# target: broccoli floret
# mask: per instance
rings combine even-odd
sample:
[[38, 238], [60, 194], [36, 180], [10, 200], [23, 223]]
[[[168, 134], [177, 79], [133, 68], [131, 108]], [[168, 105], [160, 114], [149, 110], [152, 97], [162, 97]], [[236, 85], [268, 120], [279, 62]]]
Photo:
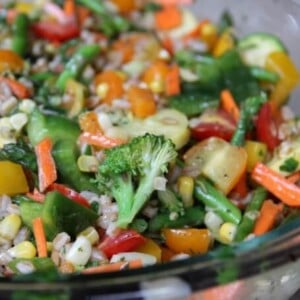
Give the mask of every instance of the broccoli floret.
[[163, 137], [150, 134], [145, 134], [144, 136], [136, 137], [126, 144], [106, 150], [104, 161], [100, 164], [96, 178], [100, 191], [110, 195], [116, 200], [119, 210], [117, 223], [119, 227], [126, 228], [133, 220], [136, 215], [145, 204], [154, 190], [154, 179], [166, 173], [168, 169], [168, 163], [174, 160], [177, 155], [174, 144], [170, 140]]

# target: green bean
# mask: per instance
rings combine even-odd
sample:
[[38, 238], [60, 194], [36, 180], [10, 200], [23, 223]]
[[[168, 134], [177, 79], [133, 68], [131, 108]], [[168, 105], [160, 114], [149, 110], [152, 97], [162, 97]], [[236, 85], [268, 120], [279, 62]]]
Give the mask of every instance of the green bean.
[[157, 215], [153, 218], [151, 219], [149, 223], [149, 227], [148, 227], [150, 232], [159, 232], [161, 229], [166, 228], [181, 228], [185, 226], [191, 226], [191, 227], [200, 225], [203, 223], [204, 217], [204, 213], [205, 215], [203, 208], [198, 206], [194, 206], [196, 207], [191, 207], [186, 209], [184, 215], [178, 216], [176, 219], [172, 220], [170, 218], [170, 213], [162, 213]]
[[78, 78], [86, 65], [91, 61], [98, 55], [100, 51], [100, 47], [95, 44], [91, 44], [93, 45], [88, 45], [80, 47], [66, 64], [65, 69], [60, 75], [56, 83], [56, 87], [61, 90], [63, 91], [65, 88], [66, 84], [69, 79], [74, 79]]
[[183, 94], [171, 97], [169, 100], [169, 103], [170, 107], [174, 108], [180, 111], [189, 117], [195, 116], [198, 115], [208, 108], [213, 108], [218, 106], [219, 104], [219, 99], [216, 97], [199, 93], [192, 93], [188, 94]]
[[246, 99], [244, 103], [242, 103], [241, 109], [240, 118], [237, 125], [237, 128], [231, 140], [231, 145], [241, 146], [244, 144], [247, 131], [251, 128], [253, 121], [252, 122], [253, 117], [257, 114], [262, 105], [267, 101], [266, 97], [263, 93], [263, 95], [259, 96], [250, 97]]
[[18, 14], [13, 25], [13, 31], [12, 46], [12, 50], [19, 54], [20, 56], [24, 56], [25, 55], [27, 51], [28, 41], [29, 24], [30, 24], [28, 17], [26, 14], [20, 13], [22, 14]]
[[241, 220], [241, 211], [228, 199], [218, 190], [205, 178], [198, 178], [195, 183], [195, 197], [209, 208], [213, 209], [215, 213], [219, 215], [224, 221], [230, 222], [235, 224], [239, 224]]
[[280, 78], [280, 77], [277, 73], [270, 71], [266, 70], [266, 69], [254, 66], [255, 67], [250, 67], [250, 72], [252, 76], [258, 80], [264, 81], [272, 83], [277, 83]]
[[253, 192], [252, 197], [243, 215], [241, 223], [239, 224], [235, 238], [235, 242], [239, 242], [245, 239], [246, 236], [252, 232], [256, 219], [256, 217], [267, 195], [267, 191], [262, 187], [259, 187]]

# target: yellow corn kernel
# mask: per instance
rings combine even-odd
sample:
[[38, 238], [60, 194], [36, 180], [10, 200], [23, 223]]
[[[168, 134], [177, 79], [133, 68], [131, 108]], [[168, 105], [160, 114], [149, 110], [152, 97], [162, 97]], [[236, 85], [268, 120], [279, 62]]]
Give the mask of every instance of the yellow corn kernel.
[[99, 239], [99, 235], [95, 228], [91, 226], [80, 232], [78, 236], [83, 236], [87, 238], [90, 241], [91, 245], [94, 245], [98, 243]]
[[9, 240], [13, 240], [16, 236], [21, 226], [21, 219], [19, 215], [15, 214], [11, 214], [7, 216], [0, 222], [0, 236], [5, 239]]
[[216, 26], [210, 22], [209, 22], [205, 24], [204, 24], [201, 31], [200, 37], [202, 41], [204, 41], [208, 48], [211, 49], [213, 48], [218, 38], [218, 31]]
[[89, 155], [80, 155], [77, 161], [78, 168], [79, 166], [80, 171], [85, 172], [95, 172], [97, 171], [99, 162], [98, 161], [95, 156]]
[[35, 247], [31, 242], [27, 241], [24, 241], [20, 243], [13, 247], [8, 250], [9, 255], [10, 255], [15, 258], [21, 258], [30, 259], [34, 257], [35, 257], [37, 252]]
[[164, 81], [162, 80], [154, 80], [156, 81], [152, 81], [149, 85], [149, 87], [153, 93], [159, 93], [163, 92], [165, 88]]
[[107, 94], [109, 89], [109, 85], [106, 83], [102, 83], [98, 85], [97, 85], [96, 89], [96, 93], [101, 99], [105, 98]]
[[245, 146], [244, 146], [247, 153], [247, 171], [250, 172], [252, 172], [251, 171], [257, 162], [261, 162], [264, 160], [267, 153], [267, 147], [265, 143], [254, 141], [248, 140], [245, 142]]
[[47, 242], [47, 250], [48, 252], [52, 252], [53, 250], [53, 243], [48, 241]]
[[234, 224], [229, 222], [224, 222], [220, 228], [219, 233], [219, 237], [222, 242], [227, 244], [231, 243], [234, 239], [237, 230], [237, 226]]
[[183, 203], [185, 207], [189, 207], [193, 206], [194, 201], [193, 197], [194, 185], [194, 181], [192, 177], [188, 176], [182, 176], [178, 178], [177, 184], [179, 195], [181, 196]]

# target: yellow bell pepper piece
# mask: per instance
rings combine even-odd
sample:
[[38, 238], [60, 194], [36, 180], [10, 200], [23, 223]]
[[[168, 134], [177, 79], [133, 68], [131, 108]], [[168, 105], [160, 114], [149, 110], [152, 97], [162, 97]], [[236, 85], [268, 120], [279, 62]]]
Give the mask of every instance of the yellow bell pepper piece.
[[207, 229], [187, 228], [189, 229], [167, 229], [162, 229], [162, 233], [165, 239], [165, 242], [169, 249], [178, 254], [180, 253], [184, 253], [192, 255], [199, 254], [205, 254], [209, 249], [212, 243], [212, 237], [209, 230]]
[[300, 75], [299, 71], [294, 64], [291, 58], [286, 53], [282, 52], [273, 52], [266, 58], [266, 66], [265, 64], [266, 69], [277, 73], [280, 77], [280, 79], [276, 85], [270, 96], [271, 100], [275, 103], [277, 107], [279, 107], [284, 104], [292, 90], [300, 83]]
[[217, 41], [216, 44], [213, 49], [213, 56], [218, 57], [222, 55], [227, 51], [233, 48], [234, 46], [234, 40], [232, 35], [229, 31], [225, 31], [224, 34], [223, 32]]
[[22, 193], [25, 193], [29, 191], [29, 189], [26, 177], [22, 168], [21, 165], [8, 161], [0, 161], [0, 194], [5, 194], [10, 196]]
[[218, 34], [217, 27], [212, 23], [208, 21], [209, 22], [205, 22], [201, 27], [200, 34], [200, 38], [208, 47], [208, 49], [212, 49], [217, 41], [218, 39]]
[[135, 251], [151, 255], [157, 258], [157, 262], [161, 262], [162, 252], [162, 250], [158, 244], [151, 239], [147, 239], [145, 243], [135, 250]]
[[248, 140], [245, 142], [245, 146], [244, 146], [247, 153], [247, 165], [246, 167], [248, 172], [251, 172], [257, 162], [261, 162], [265, 159], [267, 151], [267, 147], [266, 144], [259, 142]]

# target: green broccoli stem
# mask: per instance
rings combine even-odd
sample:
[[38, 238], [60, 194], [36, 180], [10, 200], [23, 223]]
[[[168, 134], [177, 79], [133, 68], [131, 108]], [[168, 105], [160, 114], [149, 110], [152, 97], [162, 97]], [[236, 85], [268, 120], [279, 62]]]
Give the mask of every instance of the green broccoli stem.
[[245, 142], [246, 134], [248, 131], [253, 125], [253, 118], [259, 111], [261, 107], [267, 100], [266, 96], [264, 94], [260, 96], [251, 97], [247, 98], [241, 107], [240, 118], [237, 125], [237, 128], [231, 140], [231, 144], [237, 146], [243, 146]]
[[132, 176], [129, 174], [127, 174], [116, 178], [115, 186], [113, 187], [112, 191], [112, 195], [115, 200], [116, 200], [118, 207], [118, 215], [117, 226], [121, 228], [126, 228], [129, 223], [131, 223], [135, 215], [133, 217], [131, 213], [132, 211], [132, 206], [134, 202], [134, 190], [132, 180]]

